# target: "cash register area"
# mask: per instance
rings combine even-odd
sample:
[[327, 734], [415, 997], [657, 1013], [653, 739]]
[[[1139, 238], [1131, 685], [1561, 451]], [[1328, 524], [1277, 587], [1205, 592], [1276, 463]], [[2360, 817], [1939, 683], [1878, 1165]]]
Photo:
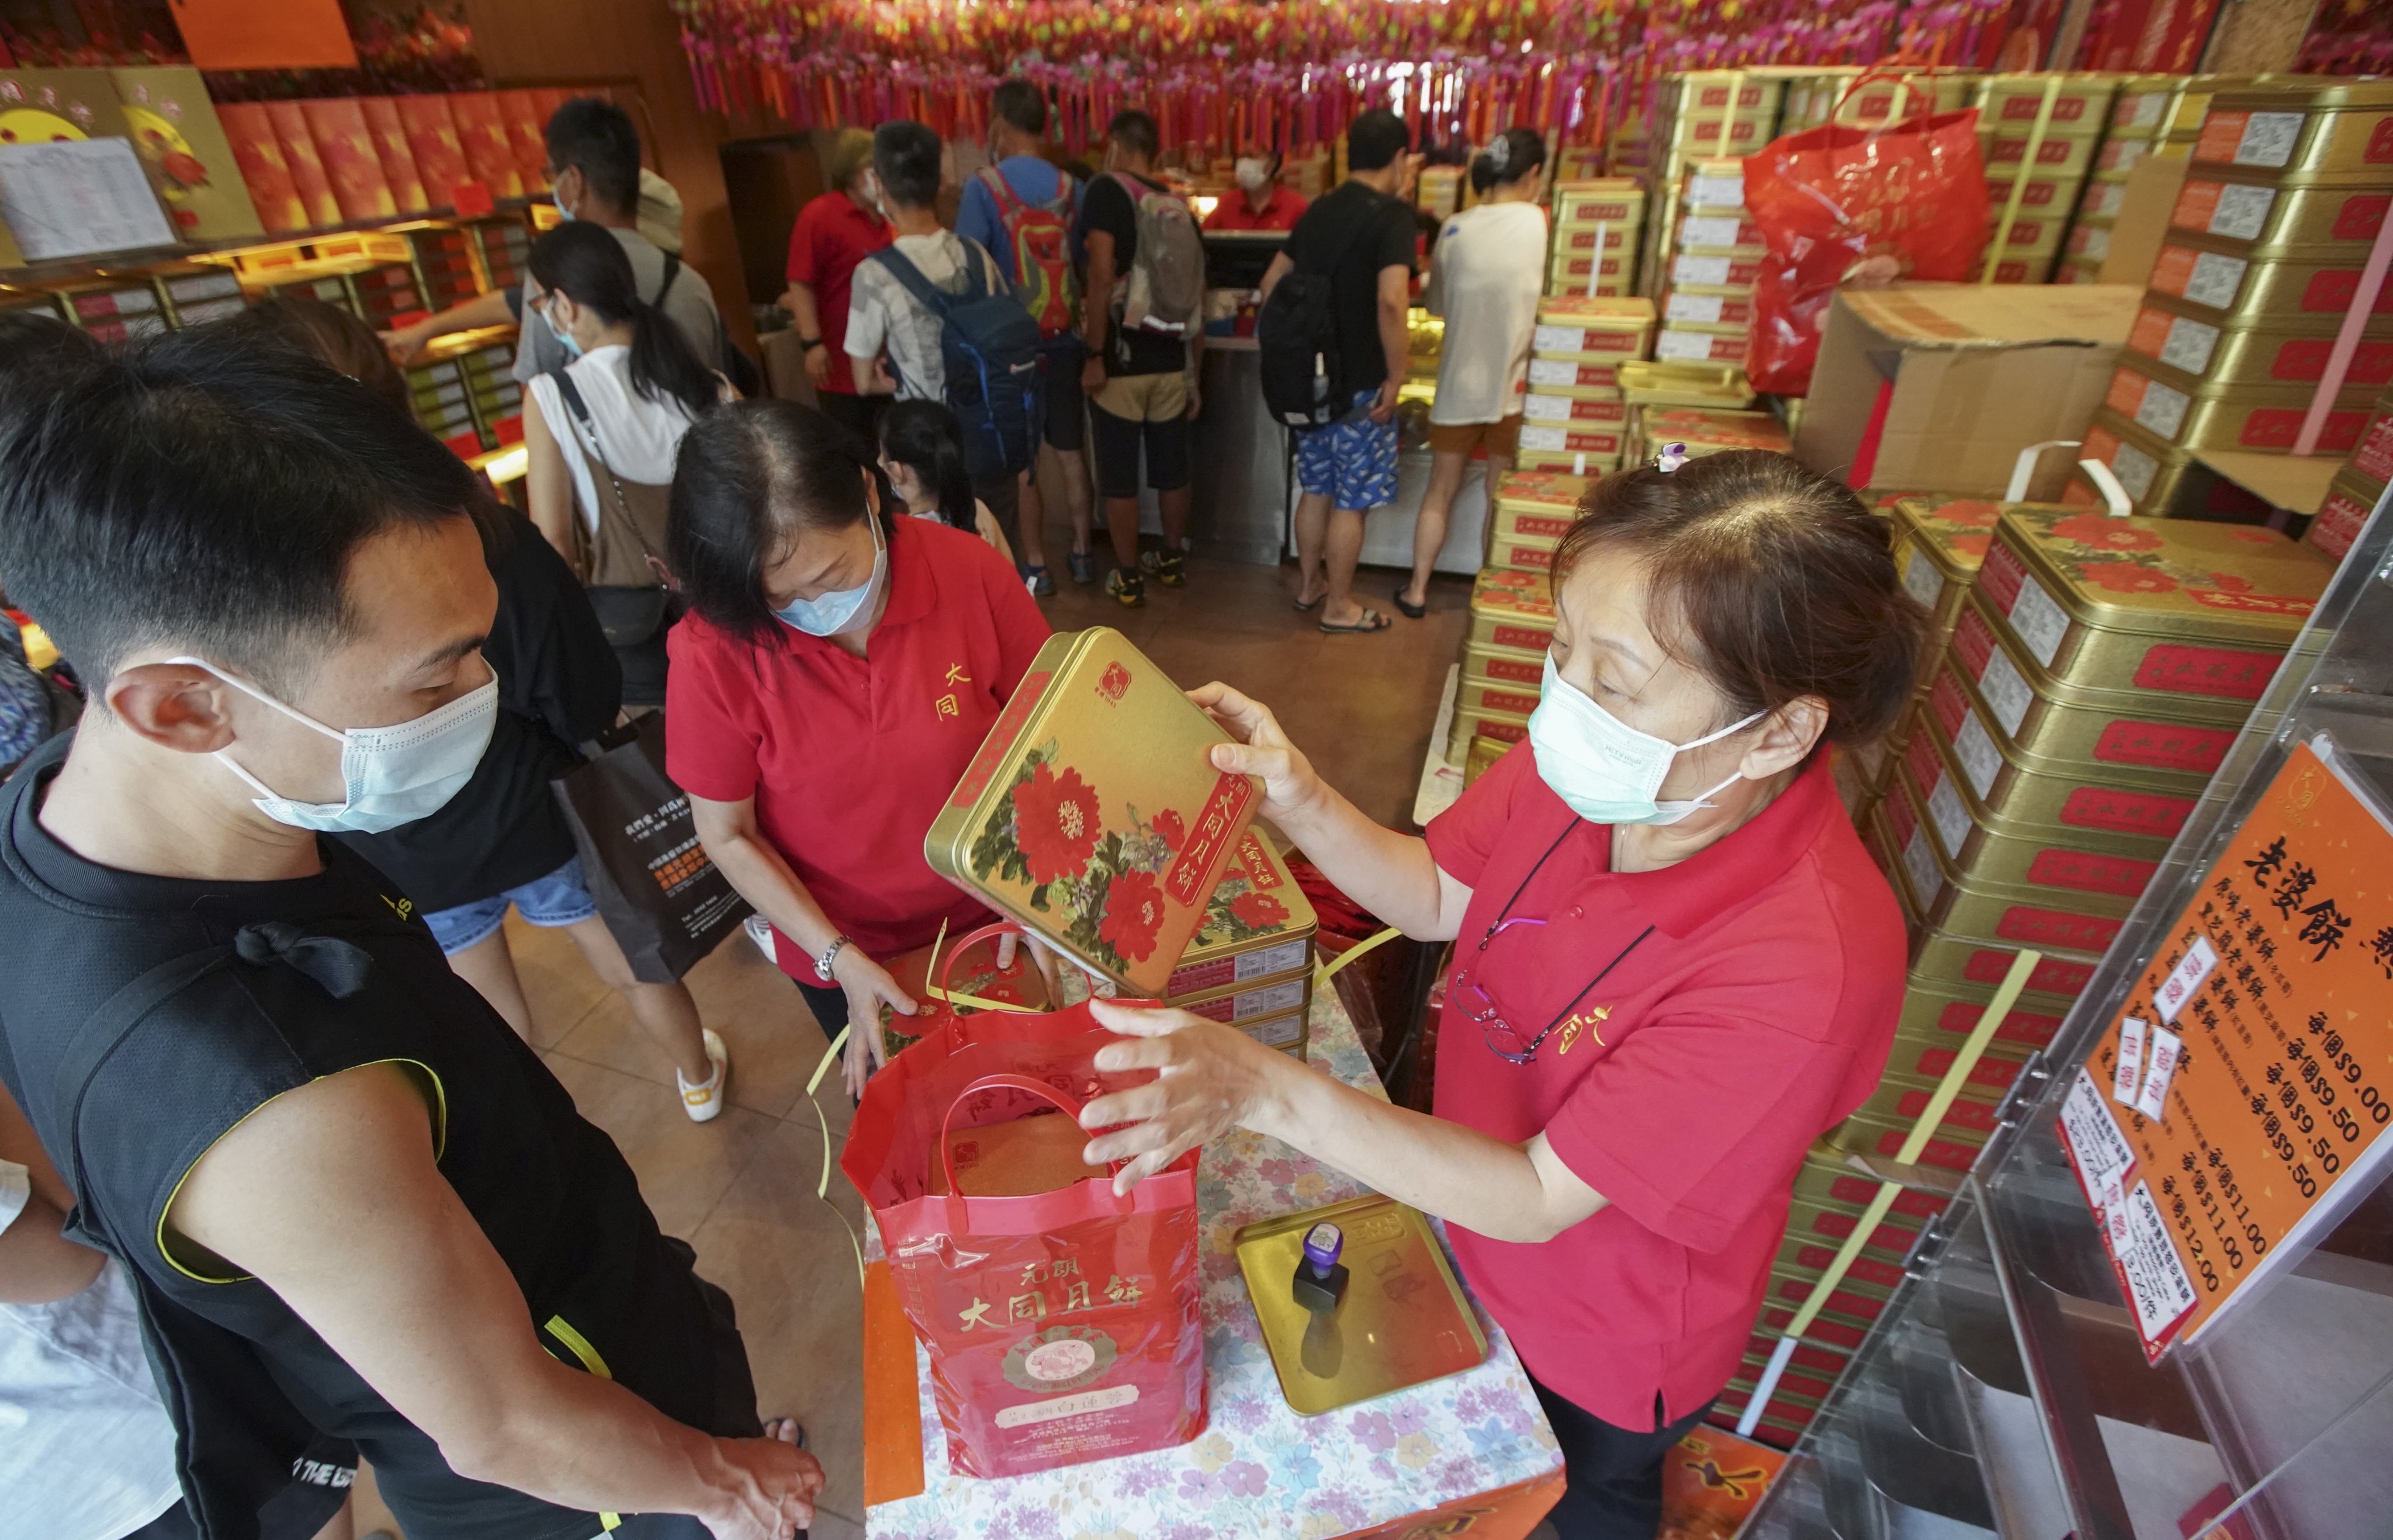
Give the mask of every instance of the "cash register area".
[[[862, 1535], [862, 1298], [846, 1223], [863, 1229], [863, 1207], [853, 1187], [834, 1173], [826, 1199], [816, 1196], [827, 1129], [835, 1157], [852, 1111], [835, 1073], [807, 1095], [825, 1041], [785, 976], [742, 938], [723, 945], [687, 977], [704, 1019], [723, 1032], [734, 1064], [729, 1107], [709, 1125], [692, 1124], [671, 1095], [671, 1074], [617, 996], [595, 978], [563, 932], [528, 927], [510, 912], [508, 936], [534, 1017], [534, 1042], [582, 1112], [618, 1142], [665, 1233], [687, 1238], [698, 1252], [700, 1272], [736, 1299], [764, 1412], [800, 1418], [827, 1472], [833, 1505], [820, 1508], [810, 1534], [819, 1540]], [[1057, 632], [1112, 625], [1177, 681], [1224, 680], [1272, 704], [1327, 778], [1381, 823], [1407, 826], [1438, 708], [1438, 684], [1459, 647], [1468, 618], [1469, 579], [1441, 576], [1431, 584], [1429, 616], [1368, 638], [1324, 636], [1288, 607], [1294, 569], [1196, 557], [1184, 590], [1150, 587], [1145, 609], [1125, 612], [1094, 586], [1066, 585], [1042, 607]], [[367, 1480], [360, 1485], [358, 1532], [394, 1529]], [[1383, 587], [1402, 579], [1366, 568], [1362, 581]]]

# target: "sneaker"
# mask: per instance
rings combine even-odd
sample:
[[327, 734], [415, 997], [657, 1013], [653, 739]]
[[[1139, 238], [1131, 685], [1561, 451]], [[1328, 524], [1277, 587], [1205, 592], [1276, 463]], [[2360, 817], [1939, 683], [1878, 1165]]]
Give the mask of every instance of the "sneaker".
[[1027, 568], [1024, 574], [1027, 589], [1034, 597], [1046, 597], [1055, 595], [1057, 586], [1048, 568], [1044, 566]]
[[750, 940], [755, 945], [768, 961], [778, 965], [776, 943], [770, 923], [762, 914], [752, 914], [744, 920], [743, 928]]
[[1105, 591], [1125, 607], [1143, 607], [1145, 602], [1144, 580], [1137, 573], [1117, 568], [1107, 575]]
[[1185, 583], [1184, 555], [1176, 552], [1146, 551], [1141, 553], [1140, 565], [1143, 573], [1153, 577], [1165, 587], [1179, 588]]
[[693, 1122], [705, 1123], [716, 1117], [722, 1109], [727, 1080], [727, 1048], [713, 1029], [701, 1029], [705, 1050], [713, 1067], [713, 1074], [704, 1084], [694, 1086], [684, 1078], [676, 1067], [675, 1077], [687, 1113]]
[[1096, 560], [1093, 551], [1077, 550], [1068, 554], [1068, 566], [1072, 579], [1076, 583], [1085, 585], [1095, 581], [1097, 577]]

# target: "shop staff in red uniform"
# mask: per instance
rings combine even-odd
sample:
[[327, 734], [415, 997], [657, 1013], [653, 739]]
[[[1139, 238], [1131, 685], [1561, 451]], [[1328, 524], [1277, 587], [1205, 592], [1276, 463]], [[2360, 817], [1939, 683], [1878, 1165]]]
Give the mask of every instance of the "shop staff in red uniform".
[[1305, 198], [1286, 188], [1281, 182], [1282, 158], [1277, 151], [1249, 147], [1236, 158], [1233, 171], [1238, 191], [1223, 197], [1204, 221], [1204, 229], [1216, 232], [1283, 232], [1290, 230], [1309, 204]]
[[1136, 1124], [1092, 1142], [1090, 1162], [1129, 1158], [1124, 1186], [1236, 1124], [1275, 1136], [1422, 1210], [1445, 1217], [1469, 1283], [1514, 1340], [1565, 1454], [1568, 1489], [1551, 1518], [1563, 1540], [1649, 1540], [1659, 1523], [1662, 1457], [1733, 1377], [1751, 1331], [1805, 1147], [1864, 1100], [1884, 1068], [1903, 988], [1904, 934], [1893, 896], [1864, 854], [1831, 783], [1828, 748], [1882, 733], [1908, 695], [1924, 618], [1899, 586], [1883, 529], [1848, 490], [1776, 454], [1744, 450], [1602, 479], [1557, 555], [1558, 623], [1530, 733], [1418, 840], [1380, 828], [1320, 780], [1266, 709], [1217, 684], [1194, 694], [1245, 745], [1213, 751], [1219, 768], [1266, 778], [1266, 815], [1346, 892], [1415, 937], [1458, 941], [1437, 1057], [1435, 1117], [1371, 1100], [1236, 1032], [1180, 1011], [1099, 1006], [1105, 1024], [1135, 1039], [1102, 1051], [1102, 1069], [1158, 1068], [1157, 1082], [1092, 1103], [1084, 1125]]
[[[788, 402], [760, 399], [716, 409], [687, 432], [681, 448], [668, 525], [669, 559], [693, 611], [669, 633], [667, 771], [690, 797], [700, 841], [734, 886], [773, 924], [778, 964], [796, 982], [829, 1037], [854, 1018], [875, 1023], [883, 1001], [908, 1014], [915, 1006], [883, 965], [895, 957], [996, 917], [928, 868], [922, 846], [932, 822], [1050, 631], [1013, 568], [973, 532], [903, 515], [867, 457], [870, 450], [816, 411]], [[844, 1069], [853, 1093], [883, 1055], [879, 1032], [857, 1032], [847, 1042]]]

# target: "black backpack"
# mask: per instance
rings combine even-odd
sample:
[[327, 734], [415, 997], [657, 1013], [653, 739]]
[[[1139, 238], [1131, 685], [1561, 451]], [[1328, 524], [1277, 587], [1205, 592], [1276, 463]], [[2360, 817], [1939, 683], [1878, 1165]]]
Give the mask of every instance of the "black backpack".
[[1339, 346], [1333, 305], [1334, 273], [1369, 227], [1365, 220], [1322, 272], [1293, 268], [1275, 286], [1258, 314], [1255, 331], [1262, 393], [1267, 411], [1283, 424], [1299, 429], [1317, 428], [1338, 421], [1349, 413], [1359, 385], [1350, 380]]
[[953, 295], [933, 285], [914, 264], [892, 245], [867, 258], [881, 263], [941, 324], [941, 348], [946, 377], [944, 403], [958, 420], [967, 469], [974, 476], [1013, 476], [1031, 467], [1042, 437], [1044, 394], [1040, 325], [1011, 295], [991, 287], [983, 274], [987, 254], [974, 242], [964, 240], [966, 288]]

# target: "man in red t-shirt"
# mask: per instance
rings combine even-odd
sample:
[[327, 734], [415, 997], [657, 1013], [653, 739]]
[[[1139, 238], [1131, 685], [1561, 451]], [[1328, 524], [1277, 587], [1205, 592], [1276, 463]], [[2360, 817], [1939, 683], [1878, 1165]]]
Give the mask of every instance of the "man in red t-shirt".
[[1204, 221], [1203, 228], [1211, 232], [1285, 232], [1292, 229], [1309, 201], [1281, 184], [1282, 158], [1277, 152], [1250, 147], [1240, 153], [1234, 163], [1238, 191], [1224, 196]]
[[843, 346], [849, 311], [852, 277], [858, 263], [893, 241], [894, 229], [879, 210], [880, 193], [871, 167], [872, 137], [865, 130], [850, 128], [838, 133], [824, 169], [830, 189], [804, 204], [792, 228], [787, 268], [790, 287], [780, 303], [791, 312], [805, 351], [805, 366], [823, 412], [872, 442], [879, 411], [889, 398], [865, 390], [856, 379]]

